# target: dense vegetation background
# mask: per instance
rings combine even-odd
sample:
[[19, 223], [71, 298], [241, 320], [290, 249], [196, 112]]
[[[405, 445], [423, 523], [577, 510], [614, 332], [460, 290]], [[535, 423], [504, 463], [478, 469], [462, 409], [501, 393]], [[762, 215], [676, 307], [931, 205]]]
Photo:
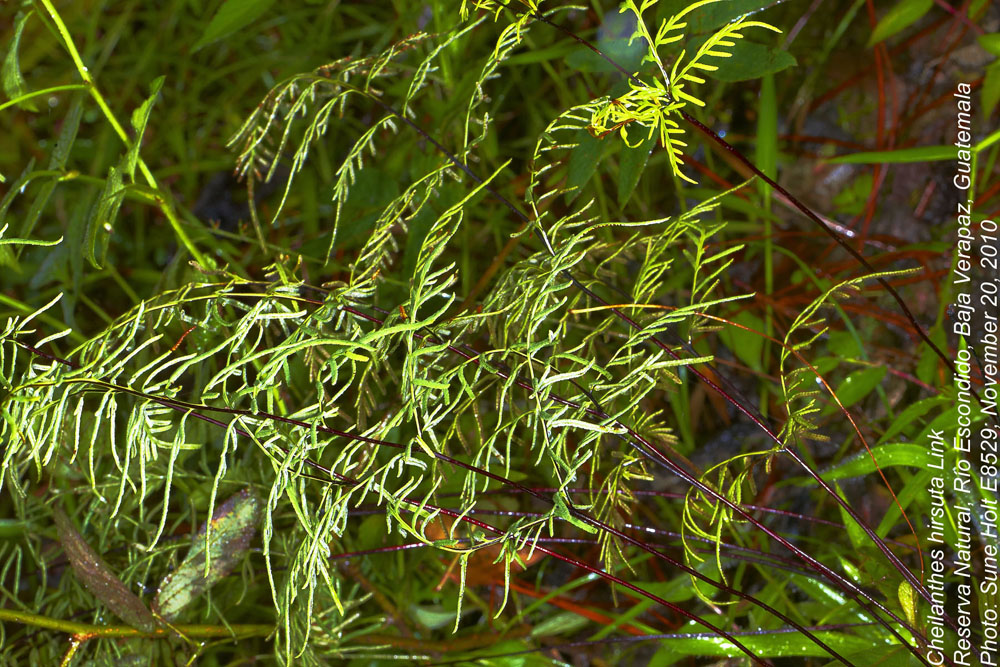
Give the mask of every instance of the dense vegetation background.
[[178, 664], [456, 662], [480, 664], [701, 664], [724, 659], [781, 664], [920, 664], [927, 628], [926, 545], [933, 464], [927, 437], [956, 420], [949, 316], [955, 222], [955, 87], [967, 81], [974, 101], [973, 224], [1000, 215], [996, 110], [1000, 89], [1000, 10], [995, 3], [861, 0], [683, 2], [477, 2], [38, 2], [3, 5], [3, 97], [0, 103], [0, 322], [2, 489], [0, 493], [0, 661], [8, 664]]

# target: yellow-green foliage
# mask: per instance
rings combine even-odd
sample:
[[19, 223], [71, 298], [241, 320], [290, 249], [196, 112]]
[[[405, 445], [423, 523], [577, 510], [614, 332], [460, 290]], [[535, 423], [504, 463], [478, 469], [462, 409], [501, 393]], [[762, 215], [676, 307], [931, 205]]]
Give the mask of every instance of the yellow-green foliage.
[[703, 107], [705, 102], [684, 89], [688, 83], [702, 84], [706, 81], [697, 74], [698, 70], [708, 72], [716, 71], [718, 67], [706, 61], [711, 58], [727, 58], [733, 55], [730, 50], [746, 28], [755, 27], [781, 32], [778, 28], [766, 23], [748, 20], [745, 16], [723, 27], [702, 44], [692, 58], [685, 61], [686, 50], [682, 50], [667, 74], [667, 68], [660, 54], [660, 49], [683, 39], [683, 30], [688, 24], [681, 20], [694, 10], [722, 0], [701, 0], [662, 22], [654, 37], [647, 28], [642, 15], [659, 0], [643, 0], [639, 7], [633, 0], [625, 0], [620, 12], [631, 12], [636, 16], [637, 28], [631, 39], [644, 39], [649, 48], [642, 62], [653, 62], [657, 67], [661, 78], [647, 82], [634, 73], [629, 78], [629, 91], [622, 96], [606, 100], [591, 120], [591, 132], [600, 137], [617, 130], [627, 144], [627, 128], [632, 122], [648, 129], [648, 138], [658, 133], [660, 143], [667, 152], [673, 173], [680, 178], [691, 183], [696, 182], [680, 170], [682, 150], [688, 145], [681, 138], [684, 133], [677, 121], [688, 102]]

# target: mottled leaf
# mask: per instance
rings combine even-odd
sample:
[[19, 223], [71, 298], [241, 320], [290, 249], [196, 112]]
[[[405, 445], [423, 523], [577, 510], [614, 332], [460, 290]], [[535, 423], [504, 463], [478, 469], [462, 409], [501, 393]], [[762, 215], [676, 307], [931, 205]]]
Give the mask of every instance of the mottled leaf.
[[255, 534], [260, 512], [260, 502], [248, 488], [231, 497], [216, 508], [211, 521], [202, 526], [197, 534], [187, 555], [176, 571], [166, 577], [162, 583], [154, 602], [154, 607], [163, 618], [169, 621], [176, 619], [183, 609], [219, 581], [233, 571], [244, 557]]
[[155, 629], [156, 621], [144, 603], [132, 592], [125, 585], [98, 554], [89, 546], [64, 513], [57, 507], [53, 511], [59, 539], [75, 574], [88, 590], [122, 620], [137, 629], [148, 632]]

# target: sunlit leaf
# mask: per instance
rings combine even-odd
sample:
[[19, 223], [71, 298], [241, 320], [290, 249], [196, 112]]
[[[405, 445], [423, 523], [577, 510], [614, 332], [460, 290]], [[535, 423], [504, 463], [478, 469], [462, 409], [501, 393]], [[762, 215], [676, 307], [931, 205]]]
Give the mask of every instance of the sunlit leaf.
[[762, 356], [765, 340], [762, 334], [765, 328], [763, 320], [749, 311], [743, 311], [732, 318], [733, 322], [753, 330], [748, 330], [738, 326], [726, 326], [720, 332], [720, 338], [738, 358], [753, 370], [760, 370], [762, 366]]
[[[823, 657], [829, 655], [809, 638], [797, 632], [756, 630], [753, 635], [745, 635], [738, 637], [739, 641], [755, 655], [762, 658], [796, 657], [811, 656]], [[727, 640], [720, 637], [693, 636], [686, 633], [680, 633], [676, 639], [659, 639], [659, 652], [671, 657], [680, 657], [689, 655], [742, 657], [744, 654]], [[870, 639], [849, 635], [844, 633], [814, 632], [816, 637], [839, 652], [847, 650], [858, 653], [871, 643]], [[685, 626], [693, 633], [696, 626]]]
[[894, 466], [906, 466], [918, 468], [927, 468], [935, 462], [932, 456], [925, 446], [903, 443], [891, 443], [872, 448], [872, 452], [862, 451], [822, 475], [825, 480], [830, 481], [869, 474], [875, 471], [875, 464], [872, 459], [873, 455], [878, 463], [879, 468], [884, 469]]
[[907, 619], [908, 623], [915, 626], [917, 622], [916, 615], [917, 596], [915, 591], [908, 582], [903, 581], [899, 583], [898, 592], [898, 597]]

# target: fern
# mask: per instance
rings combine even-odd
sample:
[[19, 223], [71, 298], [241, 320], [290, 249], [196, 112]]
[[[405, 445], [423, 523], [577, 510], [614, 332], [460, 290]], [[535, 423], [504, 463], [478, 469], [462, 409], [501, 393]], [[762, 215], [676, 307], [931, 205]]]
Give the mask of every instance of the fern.
[[[438, 656], [450, 647], [422, 642], [440, 628], [461, 636], [473, 607], [509, 631], [538, 608], [523, 598], [522, 569], [557, 559], [639, 602], [606, 626], [646, 627], [667, 619], [643, 614], [655, 604], [686, 632], [709, 631], [712, 645], [673, 643], [692, 655], [786, 655], [733, 627], [798, 631], [806, 654], [846, 661], [844, 648], [869, 639], [917, 653], [917, 622], [857, 583], [846, 555], [833, 567], [813, 557], [808, 536], [789, 537], [748, 506], [773, 466], [826, 436], [816, 370], [805, 359], [828, 330], [819, 310], [870, 278], [897, 277], [895, 270], [842, 281], [796, 314], [784, 338], [778, 369], [785, 420], [774, 428], [725, 379], [716, 334], [734, 306], [753, 298], [727, 281], [748, 244], [734, 241], [732, 197], [747, 183], [675, 208], [609, 205], [602, 180], [575, 181], [570, 164], [590, 139], [617, 131], [631, 149], [639, 127], [660, 140], [669, 172], [684, 181], [684, 109], [705, 104], [692, 91], [750, 28], [778, 29], [743, 16], [713, 32], [689, 58], [684, 50], [669, 64], [667, 48], [683, 39], [686, 16], [718, 0], [695, 1], [650, 31], [644, 19], [656, 1], [624, 2], [654, 72], [629, 73], [625, 93], [531, 110], [543, 122], [511, 121], [503, 106], [507, 67], [539, 58], [536, 27], [576, 15], [535, 2], [465, 2], [434, 18], [436, 30], [376, 41], [370, 52], [281, 78], [250, 113], [229, 143], [250, 195], [253, 232], [212, 230], [233, 243], [209, 258], [185, 230], [186, 214], [145, 167], [142, 139], [164, 80], [158, 78], [133, 115], [133, 137], [124, 136], [53, 7], [41, 2], [103, 117], [125, 148], [90, 184], [92, 204], [60, 241], [33, 239], [36, 213], [0, 243], [8, 263], [66, 239], [85, 239], [92, 264], [113, 272], [114, 223], [133, 199], [161, 210], [196, 266], [174, 260], [170, 274], [90, 333], [57, 327], [61, 294], [39, 309], [7, 318], [0, 333], [1, 487], [19, 525], [43, 527], [1, 546], [2, 568], [4, 619], [55, 628], [74, 639], [61, 655], [67, 664], [82, 650], [99, 662], [144, 655], [92, 631], [106, 622], [98, 608], [85, 625], [69, 620], [99, 604], [122, 618], [108, 637], [138, 637], [161, 662], [215, 651], [208, 638], [254, 638], [254, 647], [286, 664], [381, 659], [380, 645], [407, 657]], [[771, 443], [719, 454], [698, 470], [694, 431], [707, 394], [719, 421], [742, 412]], [[822, 485], [819, 497], [839, 501], [842, 518], [896, 585], [914, 576], [834, 489]], [[281, 232], [320, 175], [329, 194], [323, 232], [292, 246]], [[44, 532], [57, 535], [82, 582], [64, 578], [55, 597], [42, 584], [17, 588], [29, 568], [46, 581], [53, 563]], [[395, 592], [357, 562], [384, 548], [412, 581], [444, 572], [437, 588], [403, 582]], [[234, 531], [239, 577], [218, 574], [207, 557], [193, 565], [181, 555], [209, 552]], [[350, 208], [363, 190], [365, 170], [395, 182], [359, 221]], [[838, 596], [832, 606], [780, 604], [788, 580]], [[255, 208], [255, 188], [287, 176], [268, 221]], [[493, 232], [505, 250], [487, 267], [475, 267], [482, 228]], [[667, 531], [642, 525], [654, 513], [669, 517], [677, 550], [641, 538]], [[193, 604], [160, 606], [151, 622], [139, 592], [169, 587], [165, 598]], [[480, 569], [492, 573], [498, 600], [479, 598]], [[662, 489], [676, 481], [686, 486], [675, 507]], [[0, 205], [0, 238], [7, 232], [11, 194]], [[66, 155], [54, 155], [52, 171], [69, 180]], [[75, 136], [84, 108], [75, 105], [65, 133]], [[863, 629], [813, 627], [861, 619]], [[800, 457], [807, 483], [824, 482]], [[245, 545], [259, 527], [259, 555]], [[15, 190], [38, 177], [30, 165]], [[692, 399], [693, 378], [710, 390]], [[580, 542], [588, 546], [569, 555], [560, 548]], [[31, 95], [17, 79], [17, 99]], [[773, 542], [791, 555], [769, 554]]]
[[683, 29], [688, 25], [681, 20], [692, 11], [721, 0], [701, 0], [690, 5], [668, 19], [663, 20], [654, 37], [647, 28], [643, 16], [646, 11], [657, 4], [657, 0], [643, 0], [639, 6], [632, 0], [624, 0], [620, 12], [630, 12], [636, 17], [637, 27], [630, 40], [641, 39], [647, 44], [647, 52], [642, 61], [656, 64], [661, 78], [648, 83], [633, 74], [628, 79], [629, 91], [622, 96], [601, 100], [601, 106], [594, 114], [589, 128], [595, 136], [602, 137], [616, 130], [629, 147], [627, 128], [633, 123], [648, 129], [648, 139], [657, 134], [660, 144], [666, 152], [674, 175], [692, 184], [697, 183], [681, 171], [682, 157], [687, 144], [683, 139], [684, 131], [678, 122], [684, 107], [689, 103], [704, 107], [703, 101], [685, 90], [687, 84], [702, 84], [706, 81], [695, 73], [699, 71], [711, 72], [719, 69], [705, 59], [731, 57], [735, 40], [743, 37], [741, 31], [747, 28], [762, 28], [779, 32], [778, 28], [766, 23], [748, 20], [745, 16], [725, 26], [709, 37], [689, 60], [685, 61], [686, 50], [682, 50], [668, 72], [659, 50], [683, 39]]

